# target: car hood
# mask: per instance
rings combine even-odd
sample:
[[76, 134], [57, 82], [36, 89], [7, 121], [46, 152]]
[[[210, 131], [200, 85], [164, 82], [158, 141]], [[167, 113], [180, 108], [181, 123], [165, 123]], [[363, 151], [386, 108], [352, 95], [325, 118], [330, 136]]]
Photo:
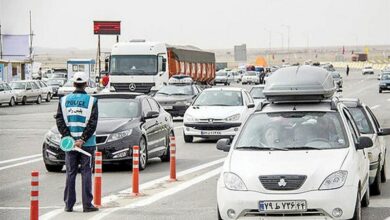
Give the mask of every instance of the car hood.
[[190, 101], [192, 100], [192, 96], [190, 95], [173, 95], [169, 96], [163, 95], [157, 95], [153, 97], [155, 98], [154, 99], [159, 102], [168, 102], [185, 101]]
[[286, 191], [270, 191], [265, 189], [262, 185], [259, 179], [259, 176], [266, 175], [306, 175], [307, 179], [300, 189], [293, 191], [296, 192], [303, 192], [313, 190], [317, 190], [321, 185], [325, 178], [332, 173], [340, 169], [349, 151], [348, 147], [343, 149], [325, 150], [317, 150], [263, 151], [252, 151], [234, 150], [230, 156], [230, 171], [240, 176], [246, 185], [248, 190], [262, 192], [282, 193]]
[[211, 119], [209, 118], [216, 119], [224, 119], [237, 113], [242, 114], [242, 113], [246, 107], [244, 106], [199, 106], [195, 107], [191, 106], [192, 107], [188, 108], [185, 114], [191, 115], [193, 117], [199, 119]]

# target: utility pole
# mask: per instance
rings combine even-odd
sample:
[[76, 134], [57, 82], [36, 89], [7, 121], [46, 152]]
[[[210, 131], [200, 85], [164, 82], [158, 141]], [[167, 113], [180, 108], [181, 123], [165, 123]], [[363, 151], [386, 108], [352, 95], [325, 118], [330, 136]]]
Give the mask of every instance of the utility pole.
[[32, 23], [31, 14], [31, 10], [29, 11], [30, 23], [30, 58], [32, 62], [33, 58], [33, 54], [32, 56], [33, 52], [33, 48], [32, 46], [33, 42], [33, 38]]
[[2, 40], [2, 36], [1, 27], [1, 21], [0, 23], [0, 59], [4, 58], [3, 57]]
[[98, 72], [100, 78], [101, 76], [101, 53], [100, 38], [100, 33], [98, 36]]

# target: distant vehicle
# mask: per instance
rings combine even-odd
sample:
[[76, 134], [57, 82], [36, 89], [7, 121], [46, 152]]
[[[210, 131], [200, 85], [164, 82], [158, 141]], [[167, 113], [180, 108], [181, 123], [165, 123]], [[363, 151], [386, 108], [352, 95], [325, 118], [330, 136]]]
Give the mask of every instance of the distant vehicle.
[[46, 80], [46, 84], [51, 87], [53, 92], [53, 96], [58, 96], [58, 92], [59, 88], [63, 86], [63, 80], [51, 79], [47, 81]]
[[379, 72], [381, 73], [378, 73], [378, 80], [380, 80], [381, 76], [383, 75], [381, 74], [386, 74], [390, 73], [390, 65], [385, 67]]
[[[73, 82], [72, 80], [68, 80], [63, 86], [58, 89], [58, 93], [57, 94], [59, 98], [60, 98], [68, 94], [72, 93], [75, 89], [74, 85], [73, 87]], [[89, 94], [96, 94], [97, 92], [97, 88], [96, 84], [93, 80], [89, 79], [88, 83], [87, 81], [87, 86], [85, 89], [85, 91]]]
[[249, 93], [250, 93], [251, 96], [254, 100], [254, 102], [256, 106], [260, 103], [265, 101], [266, 100], [265, 96], [263, 92], [265, 85], [259, 85], [252, 87], [252, 88]]
[[42, 80], [38, 80], [34, 82], [40, 87], [40, 88], [42, 92], [41, 94], [42, 96], [46, 101], [46, 102], [50, 102], [52, 98], [53, 94], [53, 90], [51, 86], [49, 86], [44, 82]]
[[217, 139], [225, 137], [232, 138], [237, 132], [243, 120], [254, 111], [254, 102], [252, 98], [246, 90], [240, 88], [221, 87], [217, 88], [211, 88], [203, 90], [194, 101], [185, 113], [183, 121], [184, 125], [184, 141], [187, 143], [192, 142], [194, 137], [210, 138]]
[[216, 74], [216, 76], [214, 80], [214, 85], [220, 84], [229, 85], [233, 81], [232, 77], [229, 72], [223, 71], [218, 71]]
[[383, 73], [380, 80], [379, 85], [379, 93], [382, 93], [382, 91], [389, 90], [390, 90], [390, 73], [388, 74]]
[[5, 104], [7, 104], [12, 107], [13, 106], [15, 105], [16, 100], [16, 96], [14, 92], [8, 83], [0, 81], [0, 105]]
[[255, 71], [248, 71], [245, 73], [244, 74], [242, 78], [242, 83], [243, 85], [248, 84], [253, 84], [251, 83], [258, 84], [260, 83], [260, 79], [258, 75]]
[[48, 75], [48, 77], [43, 79], [44, 82], [45, 80], [45, 82], [50, 80], [54, 80], [61, 81], [62, 85], [64, 85], [67, 80], [67, 78], [66, 73], [58, 72], [56, 73], [52, 73]]
[[42, 92], [38, 85], [33, 81], [29, 80], [24, 80], [22, 81], [14, 81], [10, 83], [10, 85], [16, 95], [16, 104], [21, 103], [24, 105], [29, 102], [36, 102], [37, 104], [41, 104], [42, 100]]
[[370, 195], [381, 195], [381, 183], [386, 181], [386, 159], [387, 155], [386, 148], [385, 136], [389, 135], [390, 129], [386, 128], [381, 128], [377, 119], [374, 114], [368, 106], [363, 103], [358, 99], [350, 99], [344, 98], [339, 100], [344, 103], [348, 108], [362, 136], [365, 136], [371, 138], [373, 142], [373, 146], [367, 149], [370, 161], [370, 169], [369, 180], [371, 188], [370, 189]]
[[374, 70], [373, 70], [372, 66], [366, 66], [362, 69], [362, 73], [363, 75], [370, 74], [374, 74]]
[[154, 96], [154, 99], [169, 113], [174, 117], [178, 116], [182, 117], [187, 109], [195, 98], [201, 91], [201, 90], [197, 85], [193, 84], [191, 78], [187, 79], [187, 81], [183, 81], [187, 78], [177, 79], [174, 75], [170, 80], [168, 85], [164, 86], [159, 90], [158, 90]]
[[230, 75], [232, 79], [231, 78], [232, 82], [238, 83], [241, 82], [242, 78], [242, 77], [239, 71], [237, 70], [232, 70], [228, 72]]
[[[99, 100], [99, 119], [96, 134], [97, 150], [103, 153], [103, 164], [121, 164], [126, 167], [131, 168], [132, 158], [132, 146], [137, 145], [140, 147], [140, 151], [139, 168], [142, 170], [146, 168], [148, 159], [159, 157], [164, 162], [170, 161], [170, 137], [174, 135], [174, 130], [172, 117], [152, 98], [142, 94], [132, 93], [110, 93], [95, 95]], [[49, 172], [60, 172], [65, 164], [65, 153], [59, 148], [59, 144], [61, 137], [55, 125], [45, 136], [42, 148], [44, 165]]]
[[343, 86], [343, 79], [339, 72], [335, 71], [334, 71], [332, 72], [331, 72], [333, 79], [338, 88], [342, 88]]
[[113, 46], [109, 63], [109, 69], [111, 86], [118, 92], [139, 92], [148, 94], [157, 91], [165, 84], [167, 84], [170, 77], [181, 74], [190, 75], [193, 80], [201, 84], [211, 84], [215, 77], [215, 54], [211, 52], [207, 52], [192, 46], [174, 46], [163, 43], [151, 42], [143, 40], [131, 40], [133, 41], [117, 43]]

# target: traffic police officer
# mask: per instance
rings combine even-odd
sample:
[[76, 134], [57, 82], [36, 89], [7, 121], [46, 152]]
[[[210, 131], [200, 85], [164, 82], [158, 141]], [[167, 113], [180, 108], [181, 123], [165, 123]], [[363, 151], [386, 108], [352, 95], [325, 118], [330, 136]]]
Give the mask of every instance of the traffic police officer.
[[73, 77], [73, 79], [75, 90], [74, 92], [61, 98], [58, 107], [56, 118], [57, 127], [62, 137], [70, 136], [75, 139], [75, 147], [81, 148], [92, 155], [92, 158], [76, 151], [70, 151], [65, 153], [66, 174], [66, 186], [64, 192], [65, 212], [72, 212], [76, 199], [75, 182], [79, 164], [82, 177], [82, 196], [83, 212], [89, 212], [98, 211], [98, 209], [92, 205], [93, 196], [92, 193], [92, 167], [96, 145], [96, 136], [95, 136], [98, 118], [98, 110], [97, 99], [88, 95], [85, 91], [85, 87], [87, 86], [88, 77], [86, 73], [82, 72], [76, 72]]

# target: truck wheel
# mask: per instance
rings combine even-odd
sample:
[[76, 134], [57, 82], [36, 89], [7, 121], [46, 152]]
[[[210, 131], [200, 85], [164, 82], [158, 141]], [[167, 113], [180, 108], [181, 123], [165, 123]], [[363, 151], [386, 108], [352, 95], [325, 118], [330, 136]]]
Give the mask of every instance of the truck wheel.
[[186, 135], [183, 133], [185, 143], [192, 143], [193, 141], [193, 136], [190, 136]]
[[46, 170], [49, 172], [61, 172], [63, 167], [63, 165], [50, 165], [45, 163]]

